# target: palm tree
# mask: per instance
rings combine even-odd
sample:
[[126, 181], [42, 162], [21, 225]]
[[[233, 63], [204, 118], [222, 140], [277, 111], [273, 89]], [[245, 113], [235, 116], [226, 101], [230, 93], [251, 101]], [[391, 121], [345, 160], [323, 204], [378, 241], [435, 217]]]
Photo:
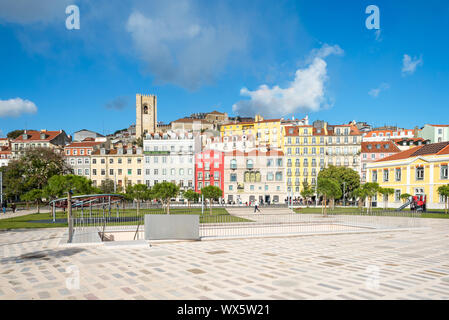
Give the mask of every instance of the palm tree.
[[384, 188], [380, 187], [378, 190], [378, 192], [384, 196], [384, 207], [385, 211], [387, 209], [388, 197], [393, 194], [394, 194], [394, 189], [390, 188]]
[[448, 214], [448, 210], [449, 194], [449, 184], [447, 185], [443, 185], [438, 187], [438, 193], [442, 196], [443, 196], [445, 204], [445, 213]]

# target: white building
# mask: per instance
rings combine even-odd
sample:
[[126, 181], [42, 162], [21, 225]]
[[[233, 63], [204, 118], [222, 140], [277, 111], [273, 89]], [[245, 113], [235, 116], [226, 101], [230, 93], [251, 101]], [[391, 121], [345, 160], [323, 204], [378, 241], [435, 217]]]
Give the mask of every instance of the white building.
[[368, 132], [363, 133], [362, 140], [364, 142], [386, 141], [392, 139], [410, 139], [415, 137], [415, 130], [413, 129], [404, 129], [398, 128], [395, 130], [379, 130], [375, 129]]
[[181, 190], [194, 189], [195, 179], [194, 162], [194, 157], [195, 153], [199, 152], [201, 145], [199, 135], [185, 132], [177, 133], [171, 131], [163, 133], [157, 133], [147, 134], [143, 142], [144, 152], [144, 179], [146, 184], [151, 187], [160, 182], [171, 182], [180, 186]]
[[255, 139], [253, 135], [249, 134], [247, 135], [238, 135], [219, 137], [211, 137], [207, 138], [205, 150], [213, 150], [223, 152], [235, 151], [233, 150], [244, 152], [248, 152], [256, 148], [255, 143]]

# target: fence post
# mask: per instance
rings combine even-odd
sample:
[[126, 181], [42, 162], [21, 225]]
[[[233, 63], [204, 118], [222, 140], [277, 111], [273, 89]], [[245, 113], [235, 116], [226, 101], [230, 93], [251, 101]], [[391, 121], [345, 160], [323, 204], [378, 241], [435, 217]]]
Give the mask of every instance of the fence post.
[[202, 201], [201, 213], [203, 216], [204, 212], [204, 195], [202, 195], [202, 199], [201, 203]]
[[73, 234], [73, 230], [72, 211], [72, 207], [71, 194], [71, 190], [68, 191], [67, 204], [67, 215], [69, 232], [68, 241], [70, 243], [72, 242]]

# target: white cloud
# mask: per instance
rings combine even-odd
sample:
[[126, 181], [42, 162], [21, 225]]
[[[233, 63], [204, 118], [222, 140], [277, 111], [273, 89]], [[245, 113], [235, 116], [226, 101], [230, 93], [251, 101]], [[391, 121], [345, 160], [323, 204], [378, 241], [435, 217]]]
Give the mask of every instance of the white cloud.
[[4, 100], [0, 100], [0, 118], [7, 117], [17, 117], [23, 114], [28, 113], [33, 114], [37, 112], [37, 108], [35, 104], [28, 100], [23, 100], [20, 98], [16, 98], [14, 99]]
[[373, 97], [377, 98], [380, 93], [381, 92], [386, 90], [390, 88], [390, 85], [387, 83], [382, 83], [378, 88], [372, 89], [367, 93]]
[[403, 58], [402, 75], [404, 76], [413, 74], [418, 66], [422, 66], [423, 64], [422, 55], [419, 59], [416, 57], [413, 58], [406, 54], [404, 54]]
[[324, 59], [325, 58], [332, 54], [337, 55], [343, 55], [344, 53], [343, 49], [342, 49], [337, 45], [331, 46], [327, 44], [324, 44], [321, 48], [312, 50], [307, 61], [308, 62], [310, 63], [316, 58]]
[[320, 49], [312, 51], [312, 56], [307, 60], [311, 62], [305, 68], [301, 68], [296, 71], [294, 80], [284, 89], [276, 85], [271, 88], [264, 84], [260, 86], [257, 90], [251, 91], [246, 88], [240, 90], [240, 95], [250, 97], [250, 100], [242, 100], [233, 105], [233, 113], [245, 116], [251, 116], [255, 114], [261, 114], [268, 117], [281, 116], [292, 114], [296, 112], [303, 113], [318, 111], [327, 106], [329, 100], [325, 92], [325, 85], [328, 79], [327, 72], [327, 64], [323, 59], [331, 54], [341, 55], [345, 52], [338, 46], [330, 46], [326, 44]]
[[246, 35], [230, 22], [206, 21], [209, 15], [202, 12], [196, 12], [190, 2], [186, 0], [168, 4], [146, 15], [140, 11], [135, 11], [130, 15], [126, 24], [126, 29], [131, 35], [136, 51], [145, 64], [149, 72], [154, 75], [157, 82], [176, 84], [189, 89], [196, 89], [206, 83], [213, 81], [218, 73], [222, 70], [230, 54], [236, 51], [244, 50], [246, 46]]
[[74, 0], [5, 0], [0, 2], [0, 22], [4, 21], [12, 23], [26, 24], [39, 22], [44, 23], [59, 20], [63, 23], [67, 16], [65, 13], [65, 8], [70, 4], [74, 4]]

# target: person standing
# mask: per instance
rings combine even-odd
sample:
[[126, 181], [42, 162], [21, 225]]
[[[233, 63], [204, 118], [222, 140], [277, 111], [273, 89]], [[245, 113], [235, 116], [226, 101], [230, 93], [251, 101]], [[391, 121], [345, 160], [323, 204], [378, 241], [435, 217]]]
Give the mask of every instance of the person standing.
[[259, 203], [258, 200], [255, 200], [254, 203], [254, 213], [256, 213], [256, 209], [259, 213], [260, 212], [259, 208], [257, 207], [259, 207]]
[[6, 201], [3, 201], [1, 205], [2, 207], [2, 211], [5, 215], [6, 213]]
[[15, 203], [12, 203], [11, 206], [12, 212], [15, 213], [16, 207]]

